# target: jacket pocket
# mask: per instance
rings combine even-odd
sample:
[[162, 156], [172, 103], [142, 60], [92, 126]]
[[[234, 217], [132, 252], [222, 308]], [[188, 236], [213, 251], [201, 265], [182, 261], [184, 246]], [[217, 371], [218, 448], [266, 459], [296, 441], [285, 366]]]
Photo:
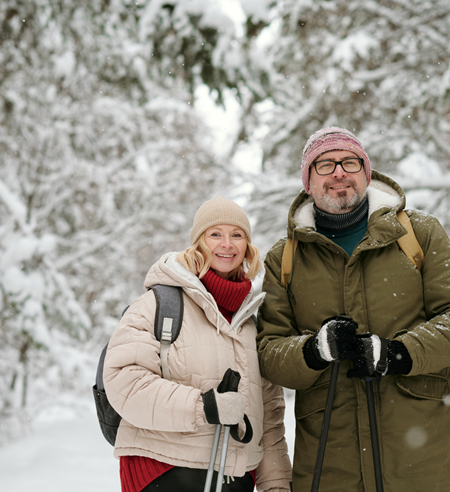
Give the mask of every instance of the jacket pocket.
[[435, 374], [429, 374], [425, 375], [421, 375], [408, 377], [400, 375], [393, 376], [395, 383], [402, 393], [406, 393], [416, 398], [432, 400], [438, 401], [442, 401], [446, 396], [450, 394], [450, 390], [448, 378], [443, 375]]

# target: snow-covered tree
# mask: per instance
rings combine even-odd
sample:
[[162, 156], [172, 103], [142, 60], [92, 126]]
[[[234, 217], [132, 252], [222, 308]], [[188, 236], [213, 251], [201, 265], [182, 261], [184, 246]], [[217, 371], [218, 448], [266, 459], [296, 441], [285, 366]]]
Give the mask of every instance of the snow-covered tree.
[[207, 1], [149, 1], [145, 3], [124, 0], [54, 1], [48, 0], [20, 1], [4, 0], [0, 14], [0, 156], [0, 442], [16, 434], [31, 408], [34, 415], [44, 408], [50, 395], [54, 396], [66, 390], [77, 391], [93, 380], [94, 370], [89, 351], [105, 341], [115, 325], [122, 308], [142, 292], [143, 277], [150, 264], [166, 251], [186, 248], [193, 216], [199, 205], [232, 183], [226, 165], [212, 153], [211, 137], [193, 107], [195, 87], [205, 83], [221, 100], [223, 88], [234, 87], [240, 50], [234, 39], [234, 24], [217, 6]]
[[[422, 161], [423, 171], [419, 179], [416, 172], [403, 177], [409, 189], [430, 184], [425, 178], [436, 162], [442, 173], [450, 171], [450, 4], [445, 0], [349, 0], [285, 0], [275, 2], [267, 13], [269, 20], [254, 44], [253, 58], [267, 76], [267, 99], [260, 105], [259, 126], [252, 120], [249, 126], [254, 129], [249, 139], [260, 144], [263, 152], [262, 173], [255, 181], [255, 192], [252, 197], [252, 209], [259, 217], [257, 228], [262, 234], [259, 239], [267, 246], [285, 230], [287, 208], [301, 187], [299, 172], [303, 147], [311, 134], [324, 126], [337, 125], [353, 131], [365, 145], [374, 167], [383, 172], [398, 174], [397, 164], [405, 160]], [[445, 188], [441, 193], [428, 197], [422, 207], [439, 215], [446, 227], [450, 228], [450, 218], [448, 214], [448, 192]]]

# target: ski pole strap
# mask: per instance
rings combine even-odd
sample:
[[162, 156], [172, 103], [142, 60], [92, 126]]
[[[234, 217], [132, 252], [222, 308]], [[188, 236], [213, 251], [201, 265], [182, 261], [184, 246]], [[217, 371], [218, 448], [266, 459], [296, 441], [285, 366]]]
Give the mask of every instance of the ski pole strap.
[[388, 345], [389, 339], [380, 338], [381, 345], [380, 352], [380, 359], [376, 366], [375, 372], [370, 376], [364, 378], [366, 382], [375, 380], [377, 384], [378, 393], [380, 390], [380, 384], [382, 376], [386, 375], [388, 368]]
[[201, 395], [203, 400], [204, 410], [205, 415], [207, 423], [213, 424], [220, 425], [220, 421], [214, 390], [212, 389]]
[[387, 359], [388, 353], [388, 340], [384, 338], [380, 338], [381, 345], [380, 352], [380, 359], [377, 364], [376, 369], [376, 374], [378, 374], [381, 376], [385, 375], [387, 371], [388, 367], [388, 363]]
[[239, 436], [238, 428], [238, 424], [231, 426], [230, 433], [234, 440], [238, 442], [246, 444], [250, 442], [253, 436], [253, 430], [250, 422], [247, 416], [248, 415], [244, 415], [244, 422], [246, 426], [246, 430], [244, 435], [241, 439]]

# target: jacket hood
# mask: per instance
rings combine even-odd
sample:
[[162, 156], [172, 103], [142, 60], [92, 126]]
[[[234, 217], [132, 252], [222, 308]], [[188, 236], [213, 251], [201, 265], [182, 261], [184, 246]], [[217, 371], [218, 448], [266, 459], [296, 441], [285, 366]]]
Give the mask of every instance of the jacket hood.
[[[376, 171], [372, 170], [371, 177], [371, 181], [367, 189], [367, 194], [369, 202], [369, 218], [375, 215], [380, 216], [393, 210], [398, 211], [404, 209], [406, 200], [404, 192], [400, 186], [392, 179]], [[292, 236], [294, 229], [300, 228], [304, 229], [315, 230], [315, 217], [313, 205], [315, 200], [303, 189], [293, 202], [290, 208], [288, 218], [288, 236]]]
[[177, 252], [170, 252], [165, 254], [154, 264], [150, 268], [146, 276], [144, 283], [144, 287], [148, 289], [154, 285], [159, 284], [182, 287], [196, 288], [207, 293], [206, 289], [196, 275], [184, 268], [181, 264], [176, 261]]

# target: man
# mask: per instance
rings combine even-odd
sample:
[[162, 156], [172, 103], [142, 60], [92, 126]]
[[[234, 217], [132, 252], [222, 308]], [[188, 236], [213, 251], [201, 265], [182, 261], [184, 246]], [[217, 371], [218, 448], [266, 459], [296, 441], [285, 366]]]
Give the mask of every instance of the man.
[[[367, 402], [365, 377], [380, 374], [380, 383], [374, 385], [376, 413], [379, 435], [384, 488], [386, 492], [450, 491], [450, 410], [448, 405], [450, 370], [450, 241], [437, 219], [425, 213], [411, 210], [407, 212], [416, 237], [425, 255], [420, 271], [409, 261], [396, 241], [407, 233], [396, 214], [405, 207], [405, 196], [398, 184], [380, 173], [372, 171], [369, 157], [358, 139], [350, 131], [330, 126], [311, 136], [304, 149], [302, 167], [304, 189], [289, 208], [288, 237], [298, 241], [286, 288], [281, 281], [281, 263], [286, 237], [275, 244], [265, 258], [266, 270], [263, 289], [267, 294], [258, 319], [258, 348], [262, 375], [272, 382], [295, 390], [296, 433], [293, 484], [294, 492], [310, 491], [333, 361], [341, 361], [319, 489], [328, 492], [371, 492], [376, 491]], [[364, 342], [357, 334], [372, 333]]]

